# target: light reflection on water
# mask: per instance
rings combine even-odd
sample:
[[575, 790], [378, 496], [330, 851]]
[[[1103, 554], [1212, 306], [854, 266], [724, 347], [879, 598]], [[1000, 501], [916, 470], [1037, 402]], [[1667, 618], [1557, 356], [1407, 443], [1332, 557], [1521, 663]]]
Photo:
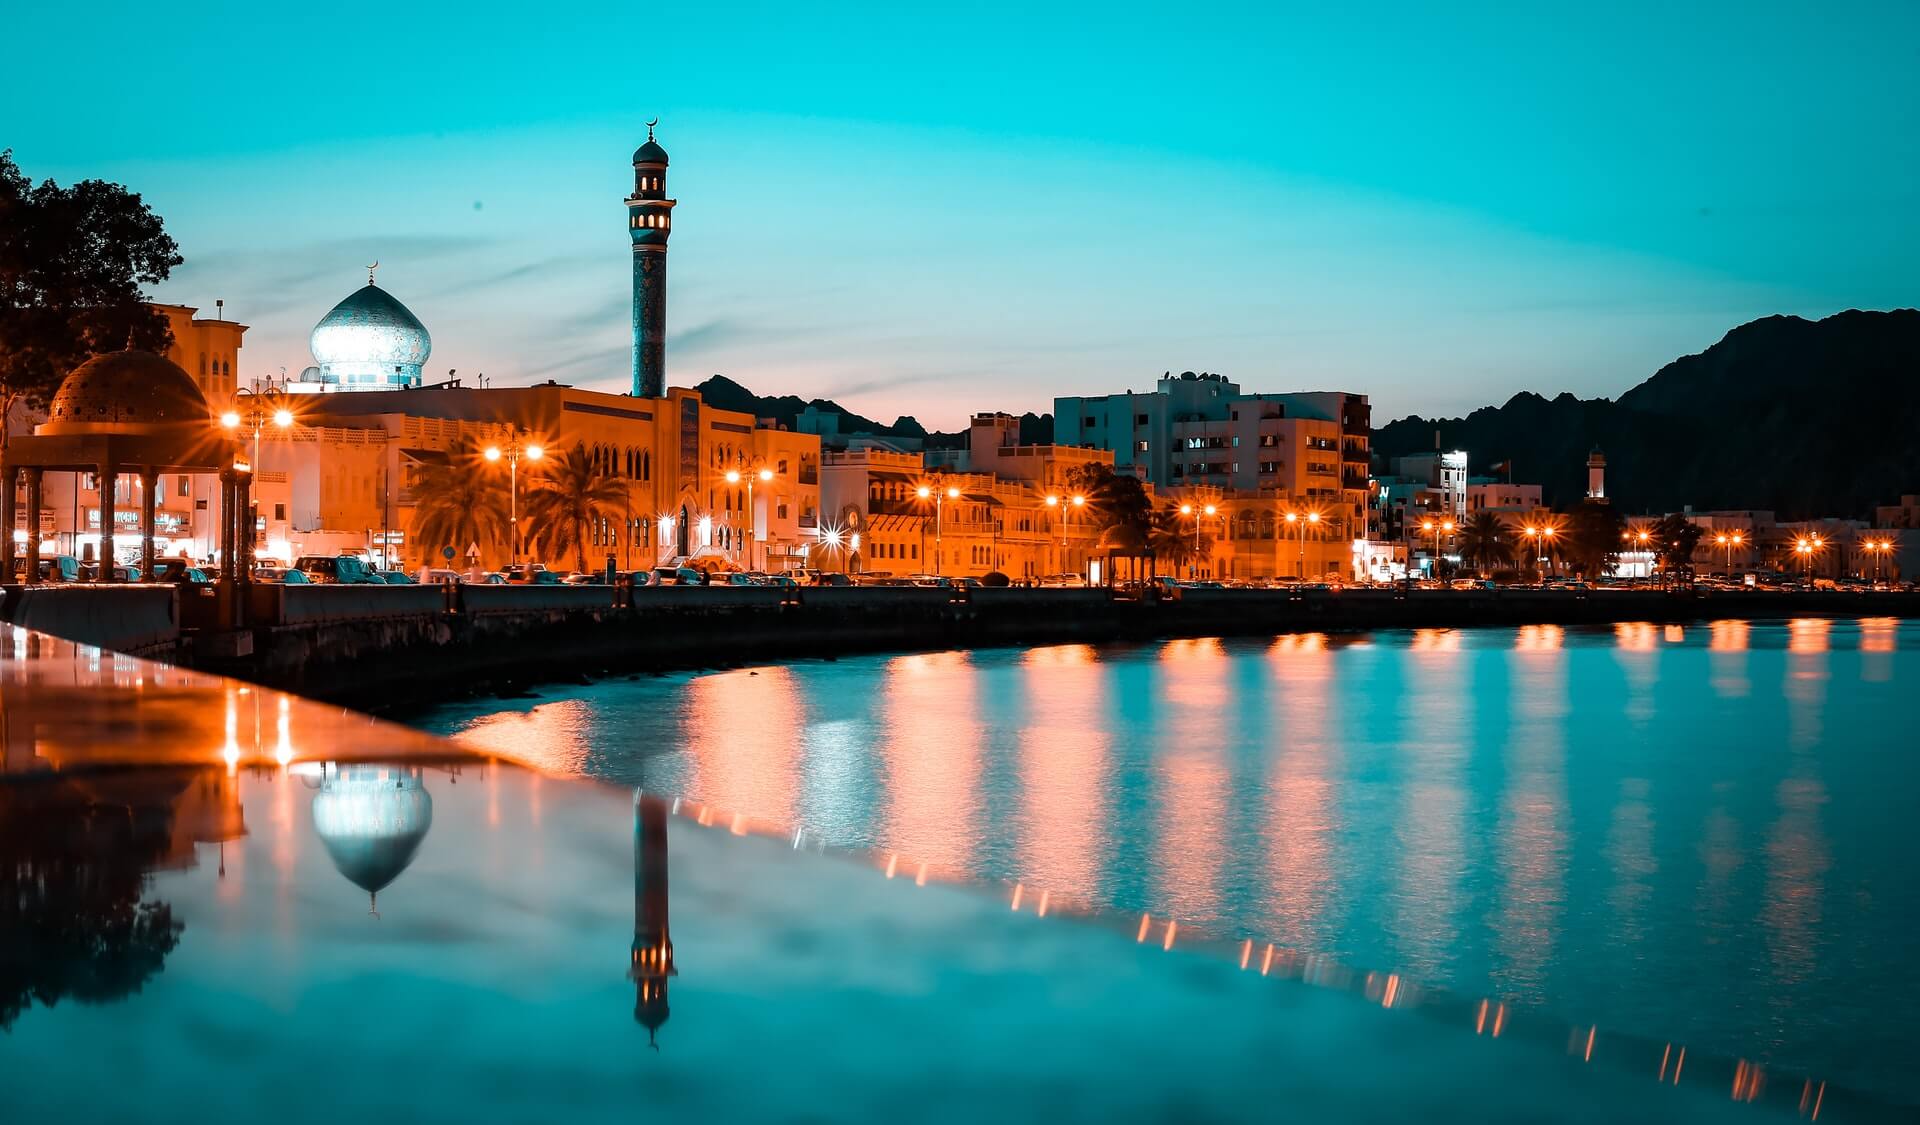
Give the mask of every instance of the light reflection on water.
[[1540, 1005], [1564, 1017], [1889, 1089], [1909, 1038], [1896, 1013], [1920, 1010], [1920, 984], [1902, 966], [1920, 911], [1920, 883], [1909, 876], [1905, 802], [1920, 774], [1893, 720], [1920, 679], [1920, 627], [1885, 619], [1604, 628], [1392, 632], [1360, 638], [1304, 634], [1262, 642], [1191, 640], [1149, 645], [886, 656], [602, 683], [533, 702], [448, 707], [434, 723], [488, 748], [811, 829], [835, 844], [881, 848], [944, 870], [1019, 881], [1070, 901], [1173, 918], [1230, 937], [1247, 935], [1461, 991]]

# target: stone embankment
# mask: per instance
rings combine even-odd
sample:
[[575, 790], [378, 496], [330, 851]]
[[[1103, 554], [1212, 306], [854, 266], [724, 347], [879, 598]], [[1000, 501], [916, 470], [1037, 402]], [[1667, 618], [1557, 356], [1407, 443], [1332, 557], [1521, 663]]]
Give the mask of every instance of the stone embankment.
[[981, 589], [955, 594], [931, 588], [605, 587], [255, 586], [248, 592], [247, 629], [195, 626], [221, 616], [208, 611], [206, 594], [188, 587], [8, 587], [0, 608], [14, 624], [371, 709], [390, 709], [451, 696], [622, 671], [668, 670], [778, 659], [831, 658], [851, 652], [1074, 642], [1138, 641], [1164, 637], [1269, 635], [1291, 632], [1548, 624], [1595, 625], [1623, 621], [1680, 622], [1720, 618], [1920, 616], [1920, 593], [1620, 591], [1186, 590], [1177, 601], [1123, 601], [1099, 589]]

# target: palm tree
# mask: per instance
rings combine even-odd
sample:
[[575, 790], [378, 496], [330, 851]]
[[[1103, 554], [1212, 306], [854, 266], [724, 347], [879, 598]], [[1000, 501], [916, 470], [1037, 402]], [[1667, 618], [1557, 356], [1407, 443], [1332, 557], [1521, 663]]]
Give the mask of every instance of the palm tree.
[[427, 562], [443, 547], [452, 547], [458, 555], [476, 543], [489, 555], [505, 537], [509, 523], [505, 484], [488, 471], [479, 449], [471, 440], [462, 440], [447, 451], [445, 460], [420, 464], [414, 471], [411, 488], [415, 504], [410, 526], [414, 542], [424, 550]]
[[1178, 506], [1170, 503], [1151, 513], [1151, 529], [1147, 539], [1155, 557], [1167, 565], [1172, 573], [1178, 573], [1180, 569], [1197, 563], [1214, 537], [1202, 530], [1197, 546], [1192, 522], [1197, 516], [1181, 514]]
[[626, 482], [598, 467], [583, 442], [546, 461], [545, 474], [533, 481], [525, 499], [526, 516], [531, 528], [529, 537], [541, 552], [553, 558], [573, 552], [578, 571], [588, 570], [586, 553], [591, 537], [589, 527], [597, 521], [618, 521], [626, 503]]
[[1483, 576], [1489, 571], [1511, 565], [1514, 551], [1504, 523], [1495, 513], [1484, 511], [1473, 514], [1459, 529], [1459, 549], [1463, 560], [1477, 567]]

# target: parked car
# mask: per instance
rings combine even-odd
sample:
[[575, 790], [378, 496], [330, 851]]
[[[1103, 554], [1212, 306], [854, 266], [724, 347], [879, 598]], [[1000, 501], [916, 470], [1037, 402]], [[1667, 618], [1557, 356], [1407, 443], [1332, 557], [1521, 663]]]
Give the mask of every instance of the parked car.
[[783, 588], [794, 588], [798, 586], [796, 579], [790, 574], [782, 573], [778, 574], [771, 574], [766, 577], [763, 584], [769, 586]]
[[366, 560], [352, 555], [323, 556], [319, 555], [310, 555], [297, 558], [293, 568], [304, 572], [311, 582], [319, 584], [385, 584]]
[[[115, 565], [111, 570], [111, 581], [118, 583], [129, 583], [141, 581], [139, 568], [131, 566]], [[79, 580], [85, 582], [94, 582], [99, 580], [100, 566], [97, 562], [82, 567]]]
[[312, 584], [306, 573], [297, 569], [281, 567], [256, 567], [251, 576], [255, 581], [288, 585], [299, 585]]
[[503, 585], [510, 584], [508, 578], [503, 574], [499, 572], [487, 572], [483, 577], [475, 582], [475, 584], [498, 585]]
[[853, 581], [847, 574], [836, 572], [812, 572], [811, 577], [811, 584], [817, 586], [824, 586], [847, 587], [854, 585]]
[[697, 568], [682, 566], [663, 566], [653, 569], [654, 585], [707, 585], [707, 576]]
[[444, 568], [422, 567], [415, 577], [416, 584], [447, 585], [459, 584], [463, 579], [460, 571]]
[[752, 586], [759, 585], [749, 573], [738, 571], [728, 571], [726, 572], [717, 572], [711, 576], [710, 584], [734, 586]]
[[176, 558], [156, 561], [154, 573], [148, 578], [149, 582], [189, 585], [210, 585], [214, 580], [211, 574], [187, 559]]
[[[79, 561], [72, 556], [64, 555], [57, 555], [43, 558], [39, 562], [39, 582], [73, 582], [79, 580], [81, 569]], [[14, 563], [14, 576], [17, 581], [25, 575], [26, 561], [24, 557], [17, 557]]]
[[[540, 563], [527, 563], [523, 564], [511, 564], [503, 568], [502, 572], [510, 583], [541, 584], [540, 575], [550, 573], [545, 565]], [[555, 575], [548, 584], [557, 583], [559, 575]]]
[[602, 575], [584, 572], [580, 573], [570, 574], [559, 580], [561, 584], [571, 586], [594, 585], [605, 585]]
[[404, 571], [396, 569], [376, 571], [377, 576], [388, 585], [411, 585], [416, 584], [415, 579]]

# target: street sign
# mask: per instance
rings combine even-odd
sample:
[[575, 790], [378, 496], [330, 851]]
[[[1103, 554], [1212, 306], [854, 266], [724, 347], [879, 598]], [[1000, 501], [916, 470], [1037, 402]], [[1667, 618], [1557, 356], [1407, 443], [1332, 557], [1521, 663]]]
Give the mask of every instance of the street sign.
[[467, 553], [468, 560], [476, 560], [481, 556], [476, 542], [471, 544]]
[[442, 547], [442, 554], [444, 559], [448, 561], [452, 561], [456, 555], [455, 549], [450, 545]]

